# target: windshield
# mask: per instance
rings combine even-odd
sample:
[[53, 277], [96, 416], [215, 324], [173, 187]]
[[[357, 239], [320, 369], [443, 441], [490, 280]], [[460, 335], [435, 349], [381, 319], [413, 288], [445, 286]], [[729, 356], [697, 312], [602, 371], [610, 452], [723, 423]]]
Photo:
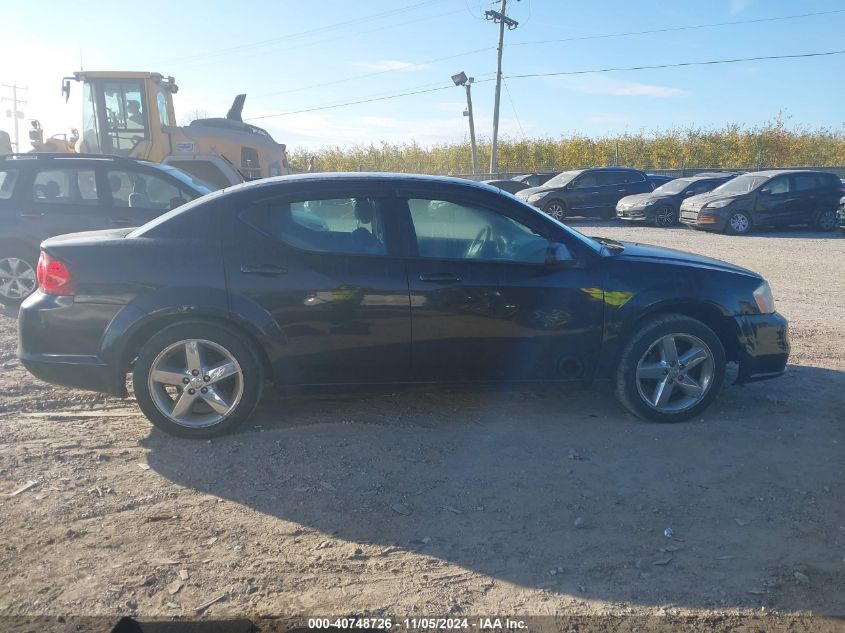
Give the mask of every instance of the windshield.
[[576, 170], [572, 171], [565, 171], [555, 176], [546, 182], [543, 186], [554, 187], [562, 187], [566, 185], [579, 175], [584, 170]]
[[766, 176], [758, 176], [749, 174], [737, 177], [714, 189], [712, 193], [723, 194], [744, 194], [756, 189], [770, 178]]
[[682, 191], [693, 182], [685, 179], [674, 179], [654, 189], [653, 193], [658, 195], [667, 194], [676, 194]]
[[171, 166], [163, 165], [158, 165], [157, 167], [177, 179], [184, 184], [196, 191], [200, 195], [205, 195], [215, 190], [211, 187], [206, 183], [196, 178], [192, 175], [180, 169]]

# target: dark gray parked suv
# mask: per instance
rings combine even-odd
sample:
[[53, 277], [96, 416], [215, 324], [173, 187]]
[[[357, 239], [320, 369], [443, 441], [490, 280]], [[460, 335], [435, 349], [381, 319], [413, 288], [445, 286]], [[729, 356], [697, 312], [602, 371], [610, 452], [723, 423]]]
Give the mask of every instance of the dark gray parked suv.
[[580, 215], [607, 217], [616, 217], [616, 203], [623, 197], [652, 191], [653, 187], [644, 172], [628, 168], [611, 167], [568, 171], [560, 173], [541, 186], [520, 190], [516, 195], [559, 221], [567, 216]]
[[139, 226], [169, 210], [211, 191], [208, 186], [177, 168], [145, 161], [101, 155], [32, 153], [0, 156], [0, 303], [11, 305], [19, 303], [36, 289], [36, 269], [40, 243], [49, 237], [69, 233], [110, 228]]
[[808, 225], [818, 230], [829, 231], [836, 227], [836, 214], [840, 199], [844, 192], [839, 178], [831, 173], [806, 170], [768, 170], [744, 174], [731, 180], [710, 192], [688, 198], [681, 205], [680, 223], [697, 228], [727, 232], [733, 234], [746, 234], [758, 227]]

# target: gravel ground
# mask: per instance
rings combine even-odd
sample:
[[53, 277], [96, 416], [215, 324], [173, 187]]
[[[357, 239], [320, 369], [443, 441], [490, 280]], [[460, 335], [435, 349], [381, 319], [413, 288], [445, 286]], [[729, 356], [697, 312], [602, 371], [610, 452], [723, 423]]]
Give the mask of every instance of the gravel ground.
[[[621, 411], [608, 389], [487, 391], [459, 389], [314, 397], [266, 396], [252, 423], [239, 434], [209, 442], [180, 441], [153, 430], [129, 401], [49, 386], [30, 377], [15, 359], [15, 317], [11, 312], [0, 316], [0, 531], [0, 615], [40, 614], [178, 616], [381, 613], [405, 616], [464, 614], [651, 614], [682, 618], [690, 613], [728, 619], [750, 613], [845, 614], [845, 521], [843, 401], [845, 382], [845, 240], [837, 234], [772, 232], [744, 238], [584, 221], [576, 226], [588, 233], [669, 246], [721, 258], [763, 273], [770, 281], [779, 311], [790, 320], [793, 351], [788, 374], [777, 380], [727, 388], [702, 419], [668, 427], [637, 421]], [[30, 481], [36, 483], [17, 495], [8, 495]]]

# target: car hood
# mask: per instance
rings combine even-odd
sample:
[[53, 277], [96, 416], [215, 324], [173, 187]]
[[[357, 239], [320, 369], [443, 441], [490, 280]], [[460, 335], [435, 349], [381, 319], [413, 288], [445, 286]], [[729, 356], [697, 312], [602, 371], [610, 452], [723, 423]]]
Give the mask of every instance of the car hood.
[[754, 272], [736, 265], [716, 259], [688, 252], [644, 244], [623, 241], [624, 251], [614, 257], [619, 260], [649, 260], [660, 263], [665, 263], [724, 271], [762, 279], [762, 276]]
[[703, 205], [716, 200], [731, 200], [731, 201], [742, 198], [748, 194], [728, 194], [709, 192], [706, 193], [700, 194], [687, 198], [686, 201], [690, 201], [699, 204]]
[[636, 194], [623, 197], [619, 200], [619, 204], [622, 205], [633, 204], [633, 205], [646, 203], [652, 200], [655, 200], [672, 197], [671, 194], [662, 195], [651, 192]]
[[536, 187], [531, 187], [524, 189], [514, 194], [521, 198], [526, 199], [533, 195], [540, 193], [544, 193], [553, 191], [561, 189], [560, 187], [549, 187], [543, 185]]

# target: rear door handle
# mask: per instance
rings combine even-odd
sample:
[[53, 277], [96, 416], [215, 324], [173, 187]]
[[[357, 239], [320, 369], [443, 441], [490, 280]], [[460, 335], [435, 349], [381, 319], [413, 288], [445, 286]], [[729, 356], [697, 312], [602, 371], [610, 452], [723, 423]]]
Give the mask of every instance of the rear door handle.
[[132, 224], [132, 220], [128, 218], [116, 218], [112, 219], [112, 224], [119, 226], [129, 226]]
[[287, 268], [271, 264], [245, 264], [241, 266], [240, 271], [244, 274], [250, 274], [266, 276], [276, 276], [288, 273], [287, 272]]
[[39, 218], [44, 216], [44, 212], [29, 212], [23, 213], [23, 212], [18, 214], [18, 216], [22, 218], [26, 218], [30, 219]]
[[420, 281], [442, 284], [457, 283], [463, 280], [458, 276], [451, 273], [430, 273], [428, 274], [420, 274], [419, 277]]

